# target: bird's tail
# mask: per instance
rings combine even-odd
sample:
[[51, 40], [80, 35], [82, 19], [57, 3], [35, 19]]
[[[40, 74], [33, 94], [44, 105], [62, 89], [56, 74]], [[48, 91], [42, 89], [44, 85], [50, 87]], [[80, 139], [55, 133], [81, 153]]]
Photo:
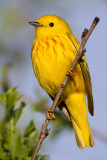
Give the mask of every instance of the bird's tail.
[[[89, 129], [88, 127], [89, 136], [87, 137], [87, 141], [84, 137], [85, 132], [84, 128], [83, 130], [80, 128], [78, 126], [72, 118], [72, 121], [75, 134], [76, 141], [79, 148], [82, 149], [88, 146], [91, 147], [95, 146], [94, 145], [94, 141], [92, 133], [90, 128], [88, 124]], [[86, 138], [86, 135], [85, 136]]]
[[87, 107], [86, 109], [85, 95], [83, 94], [78, 94], [76, 95], [72, 95], [66, 100], [66, 104], [69, 111], [71, 115], [72, 122], [75, 134], [76, 141], [79, 148], [82, 149], [88, 146], [91, 147], [95, 146], [94, 145], [94, 141], [93, 137], [89, 124], [88, 120]]

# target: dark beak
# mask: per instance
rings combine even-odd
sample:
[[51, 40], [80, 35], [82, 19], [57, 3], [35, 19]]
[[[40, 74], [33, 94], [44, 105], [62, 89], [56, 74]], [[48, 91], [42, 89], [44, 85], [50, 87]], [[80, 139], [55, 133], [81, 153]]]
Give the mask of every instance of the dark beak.
[[37, 22], [27, 22], [30, 24], [36, 27], [43, 27], [43, 25]]

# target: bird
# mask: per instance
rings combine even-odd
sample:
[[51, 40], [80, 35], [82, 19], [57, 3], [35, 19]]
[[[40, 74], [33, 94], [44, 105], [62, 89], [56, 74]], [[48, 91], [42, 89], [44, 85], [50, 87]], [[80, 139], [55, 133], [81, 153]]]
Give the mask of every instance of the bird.
[[[49, 14], [51, 15], [44, 15], [37, 20], [28, 22], [36, 28], [36, 34], [31, 50], [31, 56], [34, 73], [42, 89], [46, 91], [53, 101], [62, 82], [67, 74], [71, 75], [70, 76], [65, 87], [64, 88], [62, 94], [58, 103], [59, 108], [68, 119], [68, 120], [72, 121], [73, 126], [76, 140], [77, 146], [81, 149], [88, 147], [94, 147], [94, 140], [88, 119], [88, 110], [93, 117], [94, 113], [94, 108], [92, 88], [92, 83], [88, 65], [84, 54], [74, 68], [73, 72], [70, 72], [70, 67], [79, 49], [80, 45], [79, 41], [74, 35], [67, 22], [63, 19], [58, 16]], [[86, 98], [87, 94], [88, 109], [87, 110]], [[54, 115], [53, 118], [54, 120]]]

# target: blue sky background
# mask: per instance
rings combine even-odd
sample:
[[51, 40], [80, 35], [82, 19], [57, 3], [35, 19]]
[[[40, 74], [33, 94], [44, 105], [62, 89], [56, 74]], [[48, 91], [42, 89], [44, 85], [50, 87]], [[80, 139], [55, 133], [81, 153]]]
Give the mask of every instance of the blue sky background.
[[[29, 21], [33, 21], [37, 20], [41, 16], [47, 14], [55, 14], [61, 17], [67, 21], [76, 37], [81, 41], [81, 34], [84, 28], [89, 28], [95, 16], [97, 16], [100, 18], [100, 22], [93, 32], [86, 45], [87, 52], [85, 52], [92, 78], [95, 112], [95, 116], [93, 117], [89, 116], [90, 125], [92, 129], [94, 129], [107, 136], [107, 72], [107, 48], [106, 50], [107, 42], [107, 0], [69, 0], [44, 0], [46, 1], [40, 0], [8, 0], [0, 0], [0, 80], [1, 78], [1, 72], [3, 65], [9, 62], [13, 62], [13, 66], [9, 73], [9, 82], [11, 86], [18, 86], [19, 92], [33, 101], [36, 101], [35, 92], [36, 87], [40, 90], [41, 94], [47, 97], [46, 93], [41, 89], [37, 82], [33, 72], [31, 61], [31, 48], [33, 40], [35, 36], [35, 31], [33, 27], [28, 24]], [[82, 160], [107, 160], [107, 143], [100, 140], [94, 134], [95, 140], [95, 148], [87, 148], [83, 150], [78, 149], [75, 140], [74, 133], [69, 129], [65, 129], [54, 141], [50, 141], [48, 137], [45, 141], [47, 148], [41, 151], [50, 155], [50, 160], [63, 160], [67, 159]], [[29, 120], [33, 118], [37, 124], [37, 125], [41, 126], [46, 116], [39, 114], [32, 113], [28, 105], [23, 114], [23, 121], [20, 127], [21, 128], [25, 127]], [[49, 101], [50, 105], [53, 102]], [[39, 121], [36, 121], [38, 117]], [[49, 133], [52, 134], [52, 131]]]

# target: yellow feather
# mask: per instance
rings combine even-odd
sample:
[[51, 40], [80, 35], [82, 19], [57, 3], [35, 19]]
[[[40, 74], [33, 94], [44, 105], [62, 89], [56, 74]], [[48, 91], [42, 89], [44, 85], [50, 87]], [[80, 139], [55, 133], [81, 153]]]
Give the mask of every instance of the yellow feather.
[[[68, 67], [70, 67], [74, 59], [78, 49], [80, 45], [78, 41], [74, 35], [73, 35], [71, 30], [67, 23], [64, 20], [57, 16], [53, 15], [47, 15], [38, 19], [33, 25], [36, 25], [37, 29], [36, 30], [36, 37], [33, 43], [32, 50], [32, 62], [35, 75], [38, 81], [41, 86], [50, 96], [54, 98], [67, 72]], [[87, 146], [92, 146], [94, 145], [94, 141], [88, 121], [88, 117], [85, 97], [86, 87], [84, 78], [79, 62], [75, 67], [74, 71], [74, 75], [73, 79], [69, 78], [69, 79], [66, 86], [63, 91], [61, 98], [62, 100], [66, 105], [71, 117], [73, 125], [76, 138], [77, 145], [81, 148], [85, 148]], [[91, 86], [91, 90], [92, 92], [92, 88]], [[89, 69], [88, 72], [89, 74]]]
[[66, 104], [71, 115], [71, 117], [75, 133], [75, 137], [76, 137], [77, 144], [81, 149], [86, 147], [88, 146], [92, 146], [90, 147], [94, 146], [94, 140], [92, 135], [91, 130], [89, 126], [87, 110], [86, 106], [85, 97], [84, 93], [74, 93], [72, 94], [68, 97], [67, 98], [65, 101]]

